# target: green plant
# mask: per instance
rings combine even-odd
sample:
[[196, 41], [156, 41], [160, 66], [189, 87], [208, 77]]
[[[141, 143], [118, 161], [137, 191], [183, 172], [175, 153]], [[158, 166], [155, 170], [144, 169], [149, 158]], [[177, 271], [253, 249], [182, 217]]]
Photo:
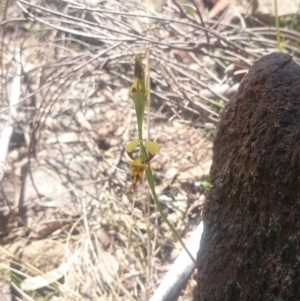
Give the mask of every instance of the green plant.
[[212, 185], [209, 178], [208, 178], [206, 179], [205, 179], [201, 181], [200, 180], [200, 185], [203, 187], [206, 192], [209, 192], [212, 187]]
[[[129, 164], [131, 172], [131, 177], [132, 183], [125, 192], [127, 193], [132, 191], [136, 197], [137, 191], [137, 185], [142, 178], [145, 171], [147, 181], [156, 206], [160, 214], [182, 246], [188, 254], [191, 260], [195, 263], [197, 262], [186, 247], [176, 230], [169, 221], [164, 213], [161, 205], [156, 194], [154, 181], [150, 162], [152, 159], [160, 150], [158, 143], [151, 141], [143, 141], [143, 124], [146, 100], [149, 92], [147, 88], [146, 89], [144, 70], [140, 57], [136, 56], [135, 61], [135, 78], [129, 90], [129, 95], [134, 101], [136, 115], [137, 119], [138, 135], [138, 139], [129, 142], [126, 147], [126, 150], [129, 156], [132, 160]], [[133, 150], [139, 146], [140, 149], [138, 157], [133, 157]]]

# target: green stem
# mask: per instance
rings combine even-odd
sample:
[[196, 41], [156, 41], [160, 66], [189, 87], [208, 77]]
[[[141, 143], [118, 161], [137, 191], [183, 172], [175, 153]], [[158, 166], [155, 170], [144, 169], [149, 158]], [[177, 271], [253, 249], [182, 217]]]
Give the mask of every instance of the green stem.
[[277, 0], [274, 0], [275, 12], [275, 22], [276, 30], [277, 46], [279, 51], [282, 51], [282, 49], [280, 35], [279, 21], [278, 12]]
[[135, 103], [135, 109], [137, 118], [138, 132], [139, 140], [143, 141], [142, 136], [143, 125], [145, 106], [145, 98], [142, 92], [143, 91], [145, 91], [145, 86], [143, 82], [140, 82], [138, 79], [137, 84], [137, 89]]
[[[141, 141], [140, 145], [140, 149], [142, 157], [146, 160], [147, 158], [147, 153], [144, 146], [143, 141], [142, 131], [144, 115], [146, 97], [145, 96], [146, 87], [145, 86], [145, 82], [143, 76], [143, 70], [139, 70], [142, 68], [137, 68], [138, 65], [136, 63], [136, 67], [135, 76], [139, 75], [138, 77], [135, 101], [135, 107], [137, 119], [138, 129], [138, 136], [140, 141]], [[155, 189], [153, 177], [151, 167], [148, 161], [148, 167], [145, 172], [146, 172], [146, 177], [156, 206], [160, 214], [163, 219], [167, 224], [171, 230], [174, 235], [180, 243], [183, 248], [187, 253], [190, 258], [195, 265], [196, 261], [195, 259], [187, 248], [179, 235], [164, 213], [161, 205], [158, 199]], [[143, 65], [140, 63], [141, 67]]]
[[146, 168], [146, 177], [156, 206], [160, 214], [163, 219], [167, 224], [176, 238], [177, 238], [183, 248], [187, 253], [190, 258], [195, 265], [196, 265], [196, 261], [188, 249], [185, 245], [178, 233], [171, 223], [170, 223], [168, 219], [164, 213], [161, 205], [159, 201], [155, 190], [154, 185], [153, 177], [151, 168], [149, 163], [147, 170]]

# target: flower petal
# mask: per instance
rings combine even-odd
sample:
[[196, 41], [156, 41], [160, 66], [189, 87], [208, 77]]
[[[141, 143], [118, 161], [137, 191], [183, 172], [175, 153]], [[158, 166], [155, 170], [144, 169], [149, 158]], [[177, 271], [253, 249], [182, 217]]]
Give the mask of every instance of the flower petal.
[[145, 144], [146, 149], [152, 157], [159, 153], [160, 149], [160, 147], [158, 143], [153, 141], [146, 141]]
[[126, 146], [126, 152], [128, 153], [132, 153], [136, 147], [140, 144], [140, 140], [132, 140], [134, 141], [130, 141]]

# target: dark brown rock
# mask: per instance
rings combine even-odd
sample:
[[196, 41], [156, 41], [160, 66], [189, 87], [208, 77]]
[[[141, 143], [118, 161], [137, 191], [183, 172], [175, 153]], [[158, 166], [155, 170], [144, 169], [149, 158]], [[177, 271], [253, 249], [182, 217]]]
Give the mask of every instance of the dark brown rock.
[[222, 114], [216, 135], [213, 149], [214, 153], [211, 171], [212, 190], [205, 206], [203, 216], [205, 225], [198, 262], [197, 288], [194, 301], [272, 301], [300, 300], [300, 68], [288, 54], [274, 53], [261, 58], [254, 64], [240, 86], [237, 98], [228, 103]]

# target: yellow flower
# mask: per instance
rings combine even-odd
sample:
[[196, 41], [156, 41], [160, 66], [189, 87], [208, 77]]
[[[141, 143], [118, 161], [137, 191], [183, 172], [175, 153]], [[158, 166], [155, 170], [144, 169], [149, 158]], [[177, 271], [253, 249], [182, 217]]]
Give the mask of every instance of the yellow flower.
[[[144, 172], [148, 167], [149, 162], [153, 159], [153, 157], [160, 151], [160, 147], [157, 142], [152, 141], [148, 141], [144, 142], [139, 140], [133, 140], [135, 141], [130, 141], [126, 146], [126, 151], [128, 155], [132, 160], [133, 161], [129, 162], [130, 172], [132, 184], [127, 188], [125, 193], [130, 193], [128, 192], [133, 191], [133, 192], [136, 197], [137, 189], [137, 184], [143, 177]], [[135, 158], [133, 155], [133, 153], [136, 148], [141, 145], [142, 142], [147, 153], [147, 157], [145, 159], [145, 157], [141, 155]]]
[[[139, 79], [136, 78], [130, 87], [128, 94], [134, 101], [136, 99], [137, 89], [141, 90], [140, 91], [140, 96], [141, 94], [144, 98], [145, 101], [149, 93], [149, 90], [144, 86], [143, 88]], [[143, 90], [144, 88], [144, 92]]]

